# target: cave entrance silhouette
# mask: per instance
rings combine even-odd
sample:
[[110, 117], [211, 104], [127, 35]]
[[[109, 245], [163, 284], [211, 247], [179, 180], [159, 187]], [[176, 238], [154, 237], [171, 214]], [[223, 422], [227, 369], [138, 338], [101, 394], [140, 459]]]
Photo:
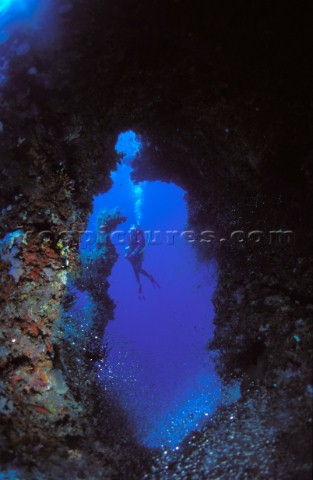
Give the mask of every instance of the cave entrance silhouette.
[[134, 132], [130, 131], [121, 134], [116, 145], [117, 152], [124, 155], [122, 162], [112, 174], [113, 185], [109, 192], [94, 198], [94, 211], [90, 218], [88, 229], [94, 231], [99, 213], [117, 208], [128, 220], [118, 228], [126, 233], [133, 223], [139, 223], [142, 229], [150, 231], [148, 244], [145, 250], [143, 268], [153, 275], [160, 284], [161, 289], [154, 289], [148, 278], [142, 278], [145, 301], [138, 299], [136, 280], [131, 265], [125, 258], [125, 244], [119, 241], [113, 242], [119, 255], [109, 279], [110, 286], [109, 293], [116, 304], [115, 319], [107, 326], [104, 343], [109, 345], [110, 351], [104, 368], [99, 368], [99, 375], [103, 380], [105, 389], [115, 397], [128, 414], [137, 435], [138, 441], [149, 447], [159, 447], [165, 449], [178, 449], [181, 442], [190, 432], [199, 428], [215, 410], [221, 400], [221, 384], [205, 347], [213, 332], [213, 314], [212, 298], [217, 280], [217, 269], [214, 262], [206, 264], [198, 262], [194, 248], [181, 233], [185, 231], [187, 223], [187, 207], [184, 190], [175, 185], [159, 181], [134, 184], [130, 176], [132, 169], [130, 163], [140, 151], [140, 142]]

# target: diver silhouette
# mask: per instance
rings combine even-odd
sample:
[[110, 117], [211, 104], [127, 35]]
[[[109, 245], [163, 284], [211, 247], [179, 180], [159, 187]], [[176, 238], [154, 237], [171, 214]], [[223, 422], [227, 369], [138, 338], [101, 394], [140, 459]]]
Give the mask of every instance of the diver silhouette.
[[129, 232], [129, 241], [126, 250], [125, 258], [130, 261], [134, 271], [138, 287], [138, 292], [140, 300], [144, 300], [145, 298], [142, 291], [142, 285], [140, 279], [140, 275], [146, 276], [151, 282], [154, 288], [160, 288], [160, 286], [153, 276], [147, 272], [142, 268], [142, 265], [144, 257], [144, 251], [146, 247], [146, 242], [145, 238], [144, 233], [139, 227], [132, 226]]

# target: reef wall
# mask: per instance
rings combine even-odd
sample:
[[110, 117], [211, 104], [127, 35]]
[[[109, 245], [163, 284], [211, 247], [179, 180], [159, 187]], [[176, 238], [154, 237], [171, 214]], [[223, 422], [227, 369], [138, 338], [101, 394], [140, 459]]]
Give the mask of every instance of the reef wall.
[[[96, 378], [86, 365], [80, 373], [70, 358], [81, 353], [73, 348], [69, 356], [64, 348], [61, 308], [69, 275], [79, 275], [78, 236], [85, 228], [93, 196], [110, 188], [109, 172], [115, 168], [114, 144], [120, 132], [130, 128], [140, 135], [145, 146], [135, 166], [135, 179], [160, 179], [177, 183], [187, 190], [191, 228], [214, 231], [212, 242], [199, 244], [199, 257], [217, 258], [220, 274], [216, 297], [215, 336], [209, 348], [217, 350], [217, 368], [225, 383], [234, 378], [242, 382], [242, 404], [219, 416], [192, 440], [192, 446], [171, 470], [179, 478], [185, 478], [199, 452], [199, 478], [246, 478], [305, 478], [309, 478], [312, 384], [312, 292], [309, 282], [312, 272], [312, 257], [309, 249], [312, 236], [312, 221], [309, 209], [312, 187], [312, 98], [310, 74], [311, 29], [306, 2], [268, 2], [192, 1], [108, 2], [78, 0], [67, 11], [60, 1], [51, 6], [55, 24], [51, 42], [39, 43], [30, 27], [17, 31], [2, 45], [6, 79], [1, 85], [0, 152], [2, 192], [1, 199], [1, 377], [0, 390], [2, 460], [11, 465], [28, 465], [30, 478], [55, 478], [62, 464], [62, 478], [75, 478], [73, 474], [99, 478], [139, 478], [147, 457], [134, 443], [126, 421], [104, 397], [102, 413], [109, 425], [103, 429], [94, 402], [98, 402]], [[269, 438], [272, 453], [242, 440], [241, 431], [249, 438]], [[236, 453], [249, 444], [255, 466], [248, 460], [237, 461]], [[169, 465], [156, 460], [156, 476], [166, 478]], [[210, 464], [210, 450], [202, 447], [213, 441], [217, 462]], [[280, 239], [270, 231], [292, 231]], [[228, 413], [237, 421], [229, 424]], [[17, 48], [26, 42], [30, 49]], [[229, 436], [220, 435], [229, 428]]]
[[[106, 228], [102, 232], [98, 256], [86, 266], [79, 258], [76, 241], [85, 224], [78, 229], [69, 223], [55, 221], [53, 225], [49, 224], [51, 218], [46, 214], [47, 222], [44, 227], [31, 223], [27, 232], [21, 224], [20, 229], [5, 236], [1, 242], [1, 377], [0, 381], [1, 447], [1, 471], [4, 478], [43, 479], [57, 478], [72, 479], [87, 475], [87, 478], [137, 478], [147, 462], [148, 454], [137, 446], [125, 415], [113, 401], [106, 396], [98, 380], [96, 363], [105, 361], [105, 348], [101, 343], [107, 321], [113, 318], [114, 304], [106, 293], [108, 286], [107, 278], [116, 259], [116, 251], [109, 238], [110, 232], [121, 219], [118, 215], [107, 215], [103, 221]], [[80, 315], [70, 319], [65, 313], [71, 300], [68, 288], [72, 282], [92, 294], [97, 300], [90, 330], [85, 333], [80, 330]], [[57, 209], [50, 208], [51, 216], [57, 215]], [[32, 210], [30, 206], [26, 212], [31, 218]], [[15, 224], [8, 222], [8, 230]], [[89, 267], [93, 282], [88, 277]], [[15, 216], [21, 211], [14, 208]], [[101, 278], [98, 271], [101, 266], [102, 270]]]

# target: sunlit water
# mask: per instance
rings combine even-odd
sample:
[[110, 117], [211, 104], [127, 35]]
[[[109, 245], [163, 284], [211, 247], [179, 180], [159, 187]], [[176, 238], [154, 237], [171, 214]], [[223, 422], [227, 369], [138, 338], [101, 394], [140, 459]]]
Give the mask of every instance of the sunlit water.
[[70, 15], [73, 8], [73, 4], [69, 2], [59, 5], [53, 0], [0, 0], [0, 89], [8, 85], [10, 81], [11, 65], [13, 60], [13, 65], [22, 59], [23, 68], [20, 73], [26, 78], [35, 77], [44, 73], [44, 69], [42, 65], [38, 68], [36, 58], [37, 52], [53, 45], [57, 38], [60, 26], [66, 19], [67, 15]]
[[[147, 245], [143, 268], [153, 275], [160, 285], [161, 289], [155, 289], [147, 278], [142, 277], [144, 300], [138, 298], [136, 280], [131, 266], [124, 256], [125, 245], [116, 245], [119, 256], [110, 278], [110, 294], [116, 303], [115, 318], [107, 327], [104, 341], [110, 345], [110, 352], [103, 378], [105, 388], [110, 391], [125, 409], [133, 422], [139, 441], [150, 447], [167, 447], [175, 449], [189, 432], [197, 428], [213, 413], [221, 398], [219, 379], [215, 373], [206, 348], [207, 343], [213, 332], [213, 310], [211, 299], [215, 288], [217, 272], [215, 264], [198, 264], [192, 244], [176, 235], [174, 242], [164, 233], [168, 230], [182, 232], [186, 229], [187, 213], [183, 190], [175, 185], [158, 182], [146, 182], [135, 187], [130, 178], [131, 167], [123, 163], [112, 176], [114, 185], [107, 194], [98, 196], [94, 202], [94, 212], [90, 219], [89, 230], [95, 231], [97, 215], [104, 210], [118, 207], [123, 214], [128, 217], [127, 222], [118, 227], [126, 231], [139, 219], [144, 230], [156, 230], [163, 233], [156, 235], [157, 244]], [[130, 159], [133, 142], [126, 147]]]
[[[14, 34], [21, 32], [26, 28], [33, 29], [33, 34], [40, 26], [40, 22], [44, 21], [43, 15], [48, 14], [48, 8], [53, 6], [53, 0], [0, 0], [0, 44], [5, 42], [10, 37], [10, 33], [14, 31]], [[52, 27], [51, 18], [46, 20]], [[49, 17], [53, 14], [50, 10]]]

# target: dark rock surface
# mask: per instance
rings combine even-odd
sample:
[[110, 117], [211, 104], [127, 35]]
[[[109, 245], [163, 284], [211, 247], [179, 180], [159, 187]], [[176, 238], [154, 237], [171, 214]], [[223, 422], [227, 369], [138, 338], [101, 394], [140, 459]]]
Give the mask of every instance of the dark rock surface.
[[[312, 404], [312, 227], [312, 44], [309, 2], [229, 1], [152, 0], [148, 2], [128, 0], [110, 2], [77, 0], [72, 5], [54, 1], [47, 15], [54, 26], [46, 22], [35, 32], [27, 25], [14, 32], [1, 48], [1, 69], [7, 77], [0, 87], [1, 270], [0, 427], [1, 460], [11, 468], [23, 468], [22, 478], [140, 478], [147, 469], [147, 478], [241, 478], [310, 479]], [[168, 462], [161, 456], [154, 461], [153, 473], [149, 470], [150, 454], [137, 447], [122, 412], [102, 395], [87, 361], [79, 370], [72, 358], [80, 355], [79, 348], [66, 351], [61, 312], [68, 275], [79, 275], [81, 262], [77, 250], [79, 234], [85, 228], [93, 196], [110, 188], [109, 174], [118, 160], [113, 148], [119, 132], [130, 128], [141, 136], [145, 149], [135, 165], [135, 178], [173, 181], [187, 190], [190, 226], [199, 231], [212, 230], [217, 237], [210, 243], [199, 243], [199, 257], [217, 259], [220, 274], [215, 299], [215, 336], [209, 348], [217, 351], [216, 366], [225, 383], [234, 378], [241, 380], [242, 401], [219, 412], [206, 428], [187, 440], [182, 455]], [[291, 242], [279, 242], [270, 231], [292, 231]], [[114, 307], [109, 301], [102, 313], [104, 327]], [[111, 250], [106, 263], [108, 274], [116, 256]], [[260, 242], [248, 234], [252, 231], [263, 231]]]

